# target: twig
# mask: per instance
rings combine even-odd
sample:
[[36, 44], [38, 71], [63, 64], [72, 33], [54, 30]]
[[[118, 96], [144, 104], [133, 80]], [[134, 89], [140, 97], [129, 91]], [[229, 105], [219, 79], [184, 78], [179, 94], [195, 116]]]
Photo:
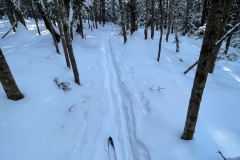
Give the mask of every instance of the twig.
[[9, 32], [17, 25], [17, 21], [15, 21], [13, 25], [2, 37], [2, 39], [5, 38], [6, 34], [7, 36]]
[[217, 154], [218, 152], [224, 160], [228, 160], [222, 155], [224, 154], [220, 153], [222, 152], [218, 150]]
[[189, 67], [185, 72], [184, 70], [184, 75], [187, 73], [198, 64], [199, 60], [197, 60], [194, 64]]

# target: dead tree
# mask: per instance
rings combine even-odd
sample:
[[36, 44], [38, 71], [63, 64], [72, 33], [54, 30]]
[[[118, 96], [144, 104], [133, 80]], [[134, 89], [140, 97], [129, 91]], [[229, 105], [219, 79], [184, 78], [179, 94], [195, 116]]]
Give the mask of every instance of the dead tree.
[[0, 81], [6, 94], [7, 94], [8, 99], [15, 100], [19, 100], [23, 98], [24, 98], [23, 94], [22, 94], [17, 85], [15, 81], [8, 65], [1, 49], [0, 47]]

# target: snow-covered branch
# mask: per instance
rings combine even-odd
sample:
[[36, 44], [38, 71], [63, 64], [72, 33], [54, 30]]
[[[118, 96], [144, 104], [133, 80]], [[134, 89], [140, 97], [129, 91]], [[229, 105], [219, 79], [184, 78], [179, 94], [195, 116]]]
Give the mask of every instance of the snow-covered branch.
[[219, 40], [214, 44], [217, 45], [231, 34], [235, 31], [236, 31], [239, 26], [240, 26], [240, 22], [239, 22], [231, 29]]

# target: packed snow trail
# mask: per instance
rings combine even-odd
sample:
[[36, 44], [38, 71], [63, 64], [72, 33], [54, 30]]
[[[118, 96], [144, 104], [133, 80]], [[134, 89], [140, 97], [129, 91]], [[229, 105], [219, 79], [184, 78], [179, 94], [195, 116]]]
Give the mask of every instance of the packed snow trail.
[[[146, 113], [148, 102], [144, 96], [137, 82], [129, 71], [131, 68], [126, 63], [123, 56], [118, 47], [113, 33], [109, 33], [109, 31], [104, 31], [96, 33], [96, 34], [89, 45], [89, 54], [91, 54], [91, 58], [88, 63], [88, 74], [90, 81], [88, 88], [88, 95], [86, 99], [88, 106], [85, 112], [81, 132], [81, 140], [79, 148], [81, 155], [89, 159], [114, 159], [114, 157], [110, 158], [109, 155], [116, 155], [117, 160], [151, 160], [147, 147], [144, 144], [138, 137], [138, 129], [142, 128], [140, 122], [142, 118], [141, 116]], [[108, 138], [110, 137], [113, 139], [115, 148], [109, 152], [116, 152], [109, 154]], [[97, 92], [101, 90], [101, 94]], [[77, 148], [72, 150], [78, 150]]]

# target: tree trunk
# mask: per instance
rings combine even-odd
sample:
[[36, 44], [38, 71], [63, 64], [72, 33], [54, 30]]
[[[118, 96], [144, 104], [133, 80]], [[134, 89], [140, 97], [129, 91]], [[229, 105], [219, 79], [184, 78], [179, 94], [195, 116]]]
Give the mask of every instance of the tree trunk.
[[[61, 15], [60, 12], [57, 12], [57, 21], [59, 29], [60, 35], [61, 40], [64, 52], [65, 59], [67, 67], [70, 68], [71, 68], [70, 60], [69, 58], [69, 54], [67, 48], [66, 42], [63, 29], [63, 25], [60, 19], [61, 19]], [[55, 6], [58, 6], [55, 8], [58, 8], [59, 7], [58, 2], [57, 0], [54, 0]]]
[[23, 16], [20, 10], [12, 0], [5, 0], [5, 3], [8, 5], [6, 6], [12, 8], [8, 10], [11, 10], [13, 12], [16, 20], [17, 21], [21, 22], [26, 28], [26, 24]]
[[159, 8], [160, 12], [159, 10], [160, 16], [159, 14], [160, 20], [160, 38], [159, 42], [158, 55], [157, 60], [159, 63], [160, 59], [161, 50], [162, 42], [163, 30], [163, 26], [164, 24], [163, 23], [164, 19], [163, 21], [164, 17], [164, 6], [163, 8], [164, 4], [164, 0], [158, 0], [159, 6]]
[[203, 7], [201, 21], [201, 25], [202, 27], [205, 23], [207, 14], [207, 10], [208, 2], [210, 0], [203, 0]]
[[147, 36], [148, 32], [148, 30], [147, 32], [148, 28], [149, 14], [149, 0], [145, 0], [145, 5], [146, 9], [145, 7], [146, 11], [145, 23], [144, 34], [145, 38], [143, 39], [147, 39], [148, 35]]
[[126, 43], [127, 39], [126, 33], [125, 22], [124, 10], [123, 7], [122, 0], [118, 0], [119, 2], [120, 12], [121, 18], [121, 22], [120, 22], [122, 30], [122, 34], [124, 39], [124, 45]]
[[58, 42], [60, 42], [60, 38], [59, 34], [55, 31], [52, 25], [51, 21], [48, 17], [44, 8], [42, 4], [39, 0], [34, 0], [35, 4], [36, 4], [41, 15], [44, 21], [46, 27], [50, 32], [52, 36], [56, 50], [57, 53], [60, 54], [59, 48], [58, 46]]
[[0, 47], [0, 81], [6, 94], [7, 94], [8, 99], [15, 100], [19, 100], [25, 97], [23, 95], [20, 91], [13, 77], [9, 67], [4, 56], [2, 51]]
[[[168, 14], [164, 14], [165, 15], [164, 18], [164, 29], [167, 29], [167, 24], [168, 18], [169, 20]], [[167, 0], [166, 3], [166, 11], [164, 12], [168, 13], [167, 12], [169, 13], [169, 0]], [[163, 5], [163, 7], [164, 7], [164, 6]]]
[[[6, 14], [12, 26], [14, 25], [12, 24], [14, 24], [16, 20], [13, 14], [13, 12], [11, 6], [9, 5], [9, 1], [5, 0], [3, 2], [6, 9], [4, 10], [6, 10]], [[16, 28], [14, 27], [13, 29], [15, 33], [16, 29]]]
[[112, 2], [112, 21], [115, 25], [117, 20], [116, 16], [116, 12], [115, 5], [116, 7], [115, 0], [111, 0]]
[[[233, 25], [234, 27], [240, 20], [240, 1], [236, 1], [238, 2], [234, 2], [236, 3], [234, 9], [233, 7], [234, 11], [234, 17], [235, 15]], [[227, 54], [228, 52], [228, 51], [230, 44], [233, 33], [229, 35], [226, 41], [226, 44], [224, 53]]]
[[131, 29], [131, 34], [133, 34], [133, 32], [137, 31], [138, 27], [137, 16], [137, 7], [136, 0], [130, 0], [130, 11], [131, 17], [130, 15], [131, 19], [131, 27], [130, 31]]
[[175, 34], [176, 49], [176, 52], [179, 52], [179, 39], [178, 34], [179, 28], [178, 30], [179, 24], [179, 15], [178, 17], [179, 13], [179, 7], [178, 5], [179, 1], [177, 0], [174, 1], [176, 2], [173, 2], [174, 6], [174, 10], [173, 8], [174, 12], [174, 22], [173, 26]]
[[104, 26], [106, 22], [106, 18], [104, 17], [106, 17], [105, 4], [105, 0], [102, 0], [102, 18], [103, 26]]
[[151, 39], [155, 38], [154, 37], [154, 19], [155, 15], [154, 17], [155, 7], [155, 0], [152, 0], [151, 5]]
[[188, 110], [183, 133], [181, 138], [185, 140], [190, 140], [192, 139], [194, 134], [198, 116], [198, 114], [203, 93], [207, 79], [208, 73], [208, 58], [213, 51], [215, 47], [215, 42], [217, 42], [219, 35], [219, 20], [223, 18], [221, 10], [222, 3], [226, 0], [218, 0], [220, 1], [211, 0], [211, 7], [209, 11], [210, 12], [207, 20], [207, 24], [205, 34], [204, 36], [200, 54], [197, 70], [196, 72], [192, 90], [191, 97], [189, 103]]
[[190, 9], [192, 6], [192, 1], [191, 0], [187, 0], [187, 5], [185, 15], [184, 23], [183, 36], [184, 36], [188, 33], [189, 29], [189, 15]]
[[166, 37], [166, 42], [168, 42], [168, 40], [171, 28], [172, 24], [173, 10], [173, 8], [174, 0], [169, 0], [170, 2], [169, 3], [168, 18], [168, 23]]
[[[222, 4], [219, 9], [219, 13], [220, 11], [222, 15], [222, 18], [221, 19], [217, 19], [219, 20], [218, 24], [220, 25], [219, 29], [218, 33], [219, 31], [218, 39], [219, 39], [225, 34], [225, 30], [224, 29], [227, 23], [227, 21], [229, 17], [230, 13], [229, 13], [232, 0], [225, 0], [225, 1], [220, 4]], [[210, 54], [209, 61], [209, 73], [213, 73], [218, 54], [222, 44], [222, 40], [215, 48], [212, 54]]]
[[32, 15], [35, 21], [35, 25], [36, 24], [39, 35], [41, 35], [41, 34], [38, 24], [38, 20], [36, 16], [33, 4], [32, 0], [29, 0], [30, 5], [31, 7]]
[[62, 1], [60, 0], [59, 3], [59, 11], [62, 18], [61, 17], [62, 22], [64, 35], [66, 42], [67, 49], [69, 56], [71, 64], [73, 71], [75, 82], [80, 85], [80, 80], [78, 71], [76, 62], [75, 57], [73, 51], [72, 44], [72, 40], [69, 33], [69, 27], [70, 29], [69, 25], [68, 21], [69, 21], [64, 7], [62, 6], [64, 5]]

